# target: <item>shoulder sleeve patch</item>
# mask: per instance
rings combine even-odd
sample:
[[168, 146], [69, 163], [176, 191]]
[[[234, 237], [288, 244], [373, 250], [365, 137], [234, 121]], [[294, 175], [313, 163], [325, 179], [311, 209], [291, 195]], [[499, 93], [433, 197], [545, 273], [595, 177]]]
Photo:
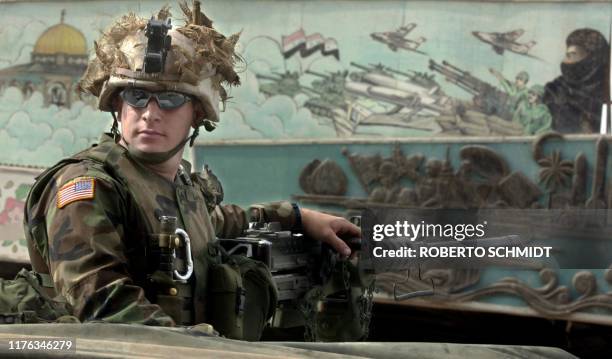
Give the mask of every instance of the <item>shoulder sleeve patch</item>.
[[78, 177], [66, 183], [58, 190], [57, 197], [57, 208], [62, 208], [68, 204], [76, 201], [94, 198], [95, 188], [95, 179], [92, 177]]

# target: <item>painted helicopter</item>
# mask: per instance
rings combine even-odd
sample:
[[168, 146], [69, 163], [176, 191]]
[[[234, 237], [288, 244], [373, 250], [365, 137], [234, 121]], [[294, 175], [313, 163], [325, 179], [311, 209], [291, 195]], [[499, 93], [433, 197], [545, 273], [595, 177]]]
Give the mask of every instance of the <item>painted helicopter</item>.
[[483, 42], [491, 45], [497, 54], [502, 55], [506, 49], [507, 50], [522, 55], [533, 57], [535, 57], [529, 54], [530, 49], [537, 43], [534, 41], [530, 41], [526, 43], [520, 43], [516, 40], [523, 35], [525, 31], [521, 28], [516, 30], [503, 33], [493, 32], [488, 33], [488, 32], [473, 31], [472, 34], [478, 39]]
[[408, 50], [425, 55], [427, 54], [417, 49], [427, 40], [423, 37], [419, 37], [415, 39], [410, 39], [406, 36], [417, 26], [414, 22], [400, 27], [396, 31], [380, 32], [375, 32], [370, 34], [371, 38], [388, 46], [393, 51], [400, 49]]

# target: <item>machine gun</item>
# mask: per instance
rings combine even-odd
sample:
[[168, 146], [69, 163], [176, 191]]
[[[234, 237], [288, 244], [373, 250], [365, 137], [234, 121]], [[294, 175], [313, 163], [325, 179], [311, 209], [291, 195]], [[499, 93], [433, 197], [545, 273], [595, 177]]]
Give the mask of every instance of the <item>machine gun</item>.
[[[241, 254], [267, 264], [278, 292], [278, 308], [272, 320], [272, 327], [283, 328], [306, 325], [306, 338], [317, 341], [327, 341], [331, 340], [352, 341], [365, 339], [368, 333], [374, 284], [373, 276], [360, 272], [355, 259], [343, 259], [329, 246], [313, 240], [301, 234], [288, 231], [281, 231], [280, 224], [275, 222], [258, 225], [252, 225], [243, 236], [233, 239], [219, 239], [219, 243], [229, 255]], [[347, 240], [348, 245], [354, 250], [360, 250], [360, 239]]]
[[507, 94], [501, 91], [490, 84], [479, 79], [467, 72], [445, 61], [440, 64], [436, 63], [434, 60], [430, 60], [429, 65], [430, 69], [441, 74], [450, 82], [456, 85], [474, 96], [474, 105], [487, 115], [495, 115], [507, 120], [512, 120], [512, 114], [509, 110], [507, 105], [509, 98]]

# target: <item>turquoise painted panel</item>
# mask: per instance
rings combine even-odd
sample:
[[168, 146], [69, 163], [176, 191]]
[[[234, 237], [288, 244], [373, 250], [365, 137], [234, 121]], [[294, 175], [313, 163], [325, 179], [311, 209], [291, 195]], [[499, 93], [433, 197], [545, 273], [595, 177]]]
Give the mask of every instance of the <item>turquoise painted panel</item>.
[[[380, 154], [384, 157], [390, 156], [393, 150], [394, 143], [379, 143], [377, 144], [291, 144], [277, 145], [273, 144], [243, 145], [239, 144], [225, 145], [221, 144], [197, 145], [194, 151], [196, 168], [200, 168], [206, 163], [221, 180], [226, 193], [225, 197], [227, 202], [241, 205], [282, 198], [287, 198], [295, 194], [304, 194], [298, 183], [300, 171], [313, 159], [331, 159], [341, 167], [349, 179], [347, 197], [363, 197], [367, 196], [351, 169], [348, 160], [342, 153], [345, 148], [351, 153], [366, 155]], [[448, 148], [451, 162], [456, 171], [459, 166], [459, 150], [465, 145], [483, 145], [499, 152], [507, 162], [510, 170], [523, 172], [527, 177], [536, 182], [539, 168], [532, 155], [532, 137], [520, 141], [491, 143], [487, 141], [466, 143], [401, 143], [400, 147], [406, 156], [421, 153], [428, 159], [436, 158], [444, 161]], [[589, 165], [588, 178], [589, 193], [592, 180], [592, 168], [595, 156], [595, 138], [560, 142], [551, 141], [545, 144], [544, 150], [547, 154], [555, 150], [560, 150], [563, 159], [573, 160], [582, 151], [587, 157]]]

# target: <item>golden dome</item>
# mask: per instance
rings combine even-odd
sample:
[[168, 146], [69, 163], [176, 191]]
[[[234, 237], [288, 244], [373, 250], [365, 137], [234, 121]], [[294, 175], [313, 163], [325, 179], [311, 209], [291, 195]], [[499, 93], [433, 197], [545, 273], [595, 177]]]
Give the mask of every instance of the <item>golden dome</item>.
[[51, 55], [59, 53], [70, 55], [83, 55], [87, 56], [87, 51], [86, 40], [84, 36], [79, 30], [72, 26], [61, 23], [49, 28], [39, 37], [34, 47], [33, 53], [38, 54]]

